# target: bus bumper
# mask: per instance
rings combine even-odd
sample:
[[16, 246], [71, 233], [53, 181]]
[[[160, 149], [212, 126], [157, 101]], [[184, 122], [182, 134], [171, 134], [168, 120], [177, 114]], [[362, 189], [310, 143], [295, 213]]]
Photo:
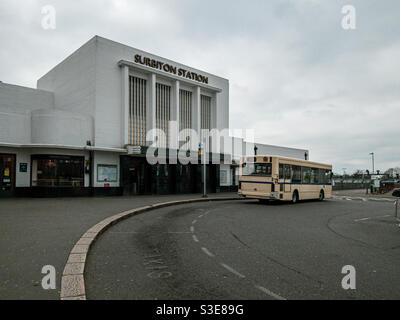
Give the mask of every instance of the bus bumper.
[[279, 192], [270, 192], [266, 194], [262, 194], [262, 195], [258, 193], [246, 192], [244, 193], [240, 191], [239, 190], [238, 195], [241, 197], [253, 199], [257, 199], [274, 200], [279, 200], [280, 198]]

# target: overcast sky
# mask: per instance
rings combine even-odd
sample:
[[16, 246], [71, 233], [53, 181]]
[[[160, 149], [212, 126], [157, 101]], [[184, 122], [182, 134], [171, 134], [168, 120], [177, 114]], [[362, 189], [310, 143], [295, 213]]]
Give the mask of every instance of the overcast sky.
[[[396, 0], [346, 0], [272, 0], [268, 1], [172, 0], [149, 1], [123, 0], [43, 1], [35, 0], [1, 0], [0, 5], [0, 81], [32, 87], [36, 87], [36, 80], [93, 36], [99, 35], [230, 79], [230, 128], [255, 128], [257, 142], [310, 149], [311, 160], [332, 163], [337, 172], [372, 168], [369, 152], [375, 152], [376, 168], [383, 170], [400, 164], [400, 2]], [[41, 23], [43, 16], [41, 10], [44, 5], [53, 5], [56, 10], [56, 30], [43, 30]], [[342, 29], [342, 7], [349, 4], [356, 8], [356, 30]]]

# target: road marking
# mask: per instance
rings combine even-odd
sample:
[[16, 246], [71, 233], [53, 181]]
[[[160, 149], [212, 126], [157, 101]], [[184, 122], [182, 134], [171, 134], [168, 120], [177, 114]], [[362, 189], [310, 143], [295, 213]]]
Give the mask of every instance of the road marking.
[[193, 234], [194, 232], [194, 227], [192, 226], [191, 225], [190, 230]]
[[199, 242], [198, 237], [197, 239], [196, 235], [192, 235], [193, 239], [195, 242]]
[[197, 220], [193, 220], [192, 225], [193, 223], [193, 225], [197, 223]]
[[376, 218], [379, 218], [390, 217], [393, 215], [385, 215], [383, 216], [369, 217], [353, 220], [356, 222], [360, 221], [364, 221]]
[[361, 200], [365, 202], [368, 201], [386, 201], [391, 202], [395, 200], [388, 198], [378, 198], [370, 197], [366, 198], [362, 197], [358, 197], [340, 196], [332, 196], [332, 199], [342, 200], [346, 200], [350, 201], [355, 200]]
[[370, 198], [370, 200], [375, 201], [391, 201], [389, 202], [395, 201], [393, 199], [383, 198]]
[[186, 232], [188, 231], [184, 232], [186, 231], [180, 232], [169, 231], [165, 233], [172, 234], [188, 234], [191, 232]]
[[202, 249], [204, 253], [211, 257], [215, 257], [215, 255], [208, 250], [208, 249], [204, 247], [200, 248]]
[[198, 218], [202, 218], [203, 216], [204, 215], [199, 215]]
[[362, 197], [356, 197], [352, 199], [357, 200], [361, 200], [365, 202], [368, 200]]
[[241, 278], [245, 278], [245, 276], [229, 266], [223, 263], [221, 263], [221, 266], [228, 270], [230, 272]]
[[361, 218], [363, 219], [358, 219], [354, 220], [355, 222], [368, 220], [372, 218]]
[[[169, 231], [167, 232], [163, 232], [163, 234], [188, 234], [192, 232], [184, 231]], [[142, 234], [146, 232], [110, 232], [112, 231], [108, 232], [108, 233], [113, 234]]]
[[260, 290], [266, 294], [278, 300], [286, 300], [286, 299], [277, 294], [276, 294], [273, 292], [261, 286], [257, 285], [255, 285], [255, 289], [256, 288]]

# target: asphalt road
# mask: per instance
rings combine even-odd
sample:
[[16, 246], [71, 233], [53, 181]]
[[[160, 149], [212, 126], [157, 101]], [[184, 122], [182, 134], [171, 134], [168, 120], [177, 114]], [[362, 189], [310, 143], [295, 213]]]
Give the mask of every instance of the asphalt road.
[[[156, 203], [177, 200], [200, 198], [201, 194], [149, 196], [121, 197], [55, 198], [14, 198], [0, 199], [0, 300], [23, 299], [58, 300], [60, 296], [60, 290], [61, 276], [69, 254], [74, 245], [87, 230], [97, 223], [106, 218], [124, 211]], [[41, 281], [44, 276], [41, 272], [44, 265], [51, 265], [55, 267], [57, 286], [55, 290], [42, 290]], [[213, 197], [236, 196], [232, 193], [213, 194]]]
[[[112, 227], [101, 236], [90, 251], [85, 273], [87, 299], [294, 299], [400, 299], [400, 231], [393, 217], [393, 201], [377, 201], [344, 197], [318, 202], [304, 202], [294, 205], [283, 203], [264, 205], [254, 201], [206, 203], [182, 205], [155, 210], [126, 220]], [[356, 270], [356, 290], [344, 290], [341, 285], [344, 276], [341, 272], [344, 265], [353, 265]]]

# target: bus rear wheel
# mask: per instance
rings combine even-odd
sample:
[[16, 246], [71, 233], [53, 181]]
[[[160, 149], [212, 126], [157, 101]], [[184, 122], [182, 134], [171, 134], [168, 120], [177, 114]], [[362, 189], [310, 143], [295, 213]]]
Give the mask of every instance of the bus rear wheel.
[[294, 204], [298, 202], [298, 192], [296, 191], [294, 191], [292, 197], [292, 204]]
[[325, 191], [321, 190], [319, 196], [319, 200], [322, 201], [324, 200], [324, 192]]

